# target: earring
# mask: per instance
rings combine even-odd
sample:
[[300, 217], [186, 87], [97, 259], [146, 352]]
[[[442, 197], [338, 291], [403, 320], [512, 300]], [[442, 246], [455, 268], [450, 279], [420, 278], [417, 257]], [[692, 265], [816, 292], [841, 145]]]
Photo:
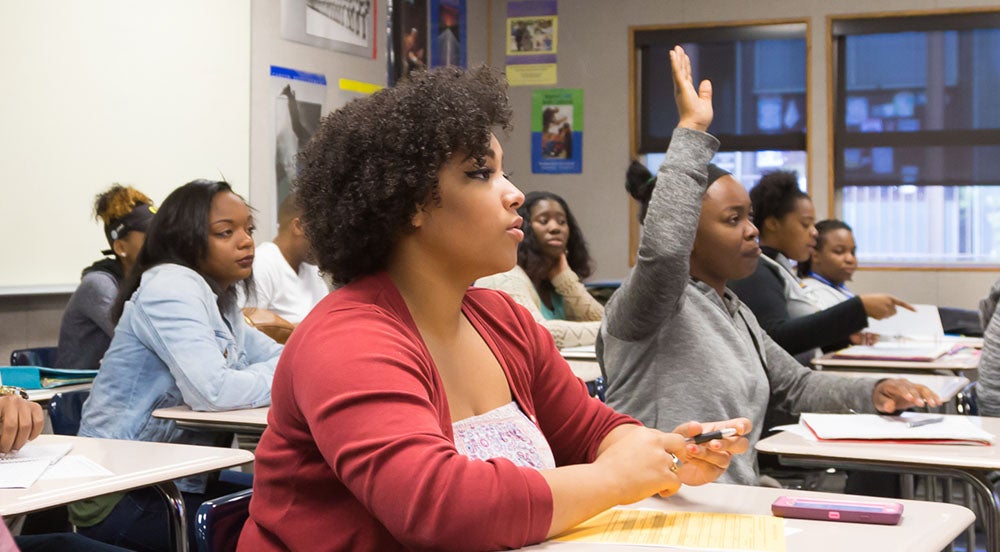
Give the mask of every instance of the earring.
[[127, 256], [125, 252], [123, 252], [118, 255], [122, 258], [125, 258]]

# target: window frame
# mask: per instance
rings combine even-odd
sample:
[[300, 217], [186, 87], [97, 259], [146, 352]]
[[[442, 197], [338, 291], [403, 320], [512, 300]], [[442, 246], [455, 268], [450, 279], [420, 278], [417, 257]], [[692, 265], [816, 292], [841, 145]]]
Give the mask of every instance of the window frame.
[[[892, 32], [954, 30], [956, 23], [967, 28], [982, 28], [982, 25], [965, 25], [965, 21], [977, 16], [986, 16], [1000, 19], [1000, 7], [972, 7], [968, 8], [921, 10], [826, 15], [827, 117], [827, 194], [828, 218], [840, 218], [844, 212], [842, 187], [838, 184], [844, 161], [842, 148], [838, 148], [838, 136], [846, 134], [846, 122], [839, 115], [846, 110], [846, 86], [839, 77], [845, 74], [842, 37], [861, 34], [876, 34]], [[961, 131], [949, 130], [925, 131], [922, 137], [914, 138], [912, 132], [883, 132], [871, 137], [853, 137], [845, 147], [864, 147], [874, 145], [886, 145], [885, 141], [875, 143], [876, 137], [890, 136], [893, 146], [939, 145], [942, 138], [954, 140], [946, 145], [969, 145], [983, 138], [1000, 136], [1000, 129], [969, 129]], [[1000, 263], [967, 264], [878, 262], [867, 264], [859, 270], [884, 271], [908, 271], [975, 272], [996, 271]], [[939, 185], [955, 185], [943, 182]], [[901, 139], [906, 143], [895, 143]]]
[[[652, 36], [659, 33], [668, 33], [672, 36], [702, 38], [709, 29], [716, 36], [737, 40], [772, 38], [798, 38], [798, 29], [803, 27], [806, 54], [805, 59], [805, 132], [803, 137], [789, 137], [791, 133], [758, 135], [714, 134], [723, 144], [719, 151], [789, 150], [806, 151], [807, 174], [812, 172], [812, 157], [809, 151], [810, 133], [814, 132], [810, 123], [809, 108], [812, 97], [811, 77], [812, 23], [810, 17], [787, 18], [721, 22], [710, 22], [658, 25], [641, 25], [628, 27], [629, 83], [628, 111], [630, 128], [629, 137], [630, 158], [634, 159], [651, 151], [665, 152], [669, 144], [669, 138], [654, 138], [645, 136], [641, 118], [640, 94], [642, 89], [641, 68], [642, 44], [644, 40], [637, 40], [637, 35]], [[638, 203], [629, 196], [629, 266], [634, 266], [639, 242]], [[754, 145], [761, 136], [767, 136], [770, 142], [767, 147], [746, 147]]]

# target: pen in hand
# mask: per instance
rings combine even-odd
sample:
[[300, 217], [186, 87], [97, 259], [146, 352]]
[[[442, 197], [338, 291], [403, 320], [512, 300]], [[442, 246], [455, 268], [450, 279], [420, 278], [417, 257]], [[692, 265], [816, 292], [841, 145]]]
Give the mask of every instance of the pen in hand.
[[702, 444], [712, 440], [736, 435], [738, 431], [734, 428], [725, 428], [720, 430], [700, 434], [686, 439], [687, 442], [692, 442], [696, 444]]

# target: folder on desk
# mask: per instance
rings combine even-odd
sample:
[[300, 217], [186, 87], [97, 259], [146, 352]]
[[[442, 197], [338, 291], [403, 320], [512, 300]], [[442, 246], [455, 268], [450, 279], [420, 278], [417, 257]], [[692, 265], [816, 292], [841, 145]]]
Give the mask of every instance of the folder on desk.
[[[957, 415], [942, 415], [905, 412], [899, 416], [890, 416], [875, 414], [836, 414], [802, 413], [799, 421], [820, 441], [902, 443], [919, 444], [990, 445], [994, 442], [994, 436], [974, 424], [969, 417]], [[934, 423], [914, 426], [912, 422], [926, 416], [932, 416], [941, 420]]]
[[868, 346], [862, 345], [853, 346], [834, 352], [833, 357], [839, 359], [874, 360], [930, 362], [935, 360], [952, 351], [954, 344], [950, 343], [916, 342], [885, 342]]
[[98, 372], [97, 370], [86, 370], [62, 369], [33, 366], [0, 366], [0, 384], [19, 387], [26, 389], [44, 389], [75, 384], [92, 382]]

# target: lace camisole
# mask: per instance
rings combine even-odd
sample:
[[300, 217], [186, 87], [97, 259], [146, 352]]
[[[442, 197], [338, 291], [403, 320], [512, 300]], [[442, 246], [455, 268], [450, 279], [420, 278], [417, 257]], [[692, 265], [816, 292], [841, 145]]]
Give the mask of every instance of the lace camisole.
[[541, 431], [521, 410], [515, 402], [511, 402], [485, 413], [454, 422], [453, 427], [456, 448], [458, 452], [470, 458], [482, 460], [497, 458], [506, 458], [518, 466], [534, 468], [538, 470], [555, 468], [555, 461], [550, 447]]

